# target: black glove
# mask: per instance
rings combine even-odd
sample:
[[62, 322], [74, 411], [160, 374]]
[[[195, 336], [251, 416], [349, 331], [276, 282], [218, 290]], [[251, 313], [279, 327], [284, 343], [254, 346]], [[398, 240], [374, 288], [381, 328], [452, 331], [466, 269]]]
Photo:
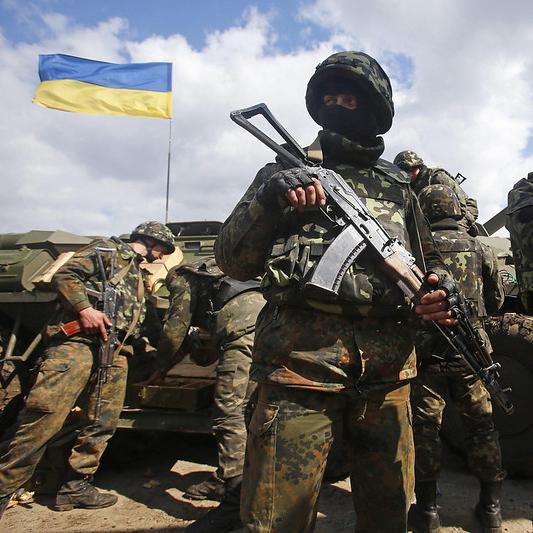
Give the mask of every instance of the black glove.
[[271, 210], [278, 210], [282, 209], [288, 205], [286, 194], [289, 189], [294, 189], [300, 187], [305, 187], [313, 183], [312, 177], [307, 170], [299, 167], [289, 169], [280, 171], [272, 175], [269, 180], [262, 184], [259, 188], [256, 194], [257, 201], [266, 209]]
[[430, 274], [433, 274], [433, 272], [428, 272], [425, 276], [425, 285], [428, 290], [436, 290], [441, 289], [445, 291], [447, 295], [447, 299], [451, 308], [462, 306], [464, 303], [460, 290], [457, 284], [451, 277], [442, 275], [438, 275], [439, 279], [436, 285], [427, 283], [427, 279]]

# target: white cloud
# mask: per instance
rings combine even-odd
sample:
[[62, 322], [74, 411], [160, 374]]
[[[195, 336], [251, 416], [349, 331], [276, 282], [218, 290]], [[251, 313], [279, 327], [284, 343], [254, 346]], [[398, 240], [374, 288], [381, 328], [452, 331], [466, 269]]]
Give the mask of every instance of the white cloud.
[[387, 70], [387, 52], [400, 53], [410, 57], [414, 69], [412, 86], [405, 88], [391, 80], [396, 91], [396, 118], [393, 128], [386, 138], [386, 156], [392, 159], [399, 150], [414, 149], [431, 165], [445, 166], [453, 173], [460, 172], [469, 178], [464, 185], [467, 192], [478, 199], [482, 220], [488, 218], [505, 205], [507, 192], [516, 181], [526, 175], [533, 165], [533, 155], [524, 155], [533, 124], [533, 102], [532, 98], [533, 60], [531, 49], [533, 34], [533, 4], [526, 0], [513, 2], [511, 6], [496, 0], [455, 0], [424, 2], [420, 0], [357, 2], [346, 0], [318, 0], [305, 12], [309, 18], [353, 39], [352, 46], [361, 46], [382, 61]]
[[[0, 156], [5, 199], [0, 214], [1, 231], [59, 228], [86, 234], [115, 234], [125, 232], [144, 219], [164, 218], [168, 123], [161, 120], [69, 114], [41, 108], [30, 103], [37, 82], [37, 54], [59, 52], [112, 62], [173, 61], [174, 101], [170, 220], [224, 219], [247, 186], [259, 166], [272, 158], [271, 152], [229, 120], [229, 111], [264, 101], [302, 144], [312, 141], [317, 128], [306, 113], [304, 99], [306, 83], [316, 64], [336, 48], [363, 48], [380, 60], [392, 75], [397, 113], [393, 129], [385, 136], [388, 158], [406, 147], [419, 151], [429, 164], [437, 164], [469, 177], [464, 188], [479, 199], [482, 218], [487, 218], [504, 205], [507, 189], [531, 169], [532, 157], [523, 155], [533, 122], [533, 107], [531, 103], [533, 7], [528, 1], [517, 2], [513, 10], [495, 1], [448, 2], [319, 0], [302, 8], [302, 18], [323, 24], [331, 33], [329, 40], [317, 41], [313, 47], [285, 52], [276, 48], [277, 35], [269, 17], [251, 8], [237, 26], [208, 34], [204, 46], [195, 50], [180, 33], [166, 37], [156, 35], [140, 41], [127, 40], [128, 21], [116, 17], [90, 27], [77, 26], [60, 14], [44, 16], [47, 36], [30, 44], [13, 44], [0, 36], [0, 113]], [[403, 54], [414, 68], [408, 84], [403, 78], [404, 73], [390, 54]]]

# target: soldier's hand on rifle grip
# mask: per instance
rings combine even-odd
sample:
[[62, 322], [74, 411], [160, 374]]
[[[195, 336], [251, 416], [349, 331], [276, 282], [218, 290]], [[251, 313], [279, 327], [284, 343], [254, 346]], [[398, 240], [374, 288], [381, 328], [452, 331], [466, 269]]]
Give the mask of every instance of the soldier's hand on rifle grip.
[[438, 288], [440, 280], [437, 274], [432, 273], [427, 276], [426, 282], [430, 288], [434, 285], [435, 289], [423, 295], [419, 304], [415, 306], [415, 312], [424, 320], [429, 320], [436, 321], [443, 326], [453, 326], [457, 324], [457, 321], [454, 317], [454, 313], [450, 308], [450, 303], [448, 298], [449, 294], [445, 288]]
[[298, 187], [294, 189], [289, 189], [286, 194], [288, 200], [291, 206], [301, 212], [307, 207], [314, 207], [318, 206], [323, 207], [326, 203], [326, 197], [321, 183], [315, 178], [313, 178], [313, 183], [303, 187]]
[[256, 198], [259, 203], [268, 210], [277, 210], [282, 209], [289, 204], [293, 207], [301, 211], [307, 207], [324, 206], [326, 201], [324, 191], [320, 182], [309, 173], [305, 168], [296, 167], [277, 172], [261, 185], [257, 192]]
[[86, 333], [95, 335], [100, 334], [104, 342], [108, 342], [107, 327], [111, 326], [111, 323], [108, 317], [103, 313], [92, 307], [88, 307], [79, 312], [79, 319], [84, 332]]

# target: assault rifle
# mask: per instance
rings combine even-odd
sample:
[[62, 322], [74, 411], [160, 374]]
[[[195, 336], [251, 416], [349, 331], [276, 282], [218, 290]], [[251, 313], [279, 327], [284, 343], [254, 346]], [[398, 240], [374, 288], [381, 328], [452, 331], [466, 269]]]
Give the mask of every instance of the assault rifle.
[[[386, 275], [390, 277], [410, 300], [416, 304], [429, 290], [425, 283], [424, 275], [415, 263], [415, 259], [396, 237], [389, 236], [381, 224], [371, 213], [353, 190], [338, 173], [314, 164], [308, 160], [305, 152], [271, 113], [266, 104], [258, 104], [252, 107], [231, 112], [230, 118], [277, 153], [279, 157], [292, 167], [300, 167], [319, 180], [328, 198], [324, 214], [340, 228], [340, 233], [328, 247], [305, 284], [305, 289], [331, 297], [336, 297], [342, 280], [348, 269], [363, 251], [371, 256]], [[511, 389], [502, 389], [498, 381], [501, 365], [493, 361], [480, 336], [471, 323], [462, 297], [450, 298], [450, 305], [458, 322], [456, 326], [445, 327], [433, 322], [455, 352], [461, 354], [469, 367], [479, 378], [493, 399], [506, 414], [511, 414], [514, 408], [506, 394]], [[277, 143], [248, 120], [260, 114], [291, 148], [291, 152]]]
[[[101, 296], [101, 303], [102, 311], [107, 317], [111, 323], [107, 332], [108, 339], [106, 343], [101, 338], [98, 356], [98, 364], [96, 386], [96, 394], [95, 421], [98, 422], [101, 414], [103, 386], [108, 381], [108, 369], [112, 366], [116, 347], [119, 343], [118, 334], [116, 327], [117, 299], [117, 290], [115, 286], [110, 283], [115, 274], [116, 266], [116, 249], [99, 247], [95, 249], [98, 264], [103, 284]], [[110, 253], [111, 257], [109, 275], [106, 274], [102, 257], [102, 253]]]

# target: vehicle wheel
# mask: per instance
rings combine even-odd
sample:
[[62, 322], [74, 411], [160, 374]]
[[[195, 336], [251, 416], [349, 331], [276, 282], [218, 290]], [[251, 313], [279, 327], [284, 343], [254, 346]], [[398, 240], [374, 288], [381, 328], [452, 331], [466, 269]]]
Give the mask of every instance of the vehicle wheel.
[[[504, 387], [511, 387], [512, 391], [509, 395], [515, 408], [513, 415], [505, 415], [498, 407], [494, 406], [495, 425], [499, 433], [504, 467], [510, 475], [520, 477], [533, 477], [533, 398], [531, 393], [533, 389], [533, 317], [515, 313], [506, 314], [489, 318], [486, 324], [486, 330], [490, 337], [494, 350], [493, 359], [502, 365], [500, 384]], [[451, 405], [446, 409], [442, 432], [443, 438], [455, 449], [464, 450], [464, 432], [456, 409]]]

